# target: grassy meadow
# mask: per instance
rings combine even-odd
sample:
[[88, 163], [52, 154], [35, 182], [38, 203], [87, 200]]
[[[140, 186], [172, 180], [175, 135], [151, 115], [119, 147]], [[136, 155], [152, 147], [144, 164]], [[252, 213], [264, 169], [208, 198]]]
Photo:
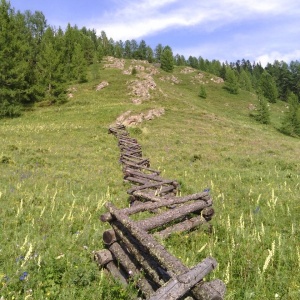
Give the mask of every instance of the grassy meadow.
[[[242, 90], [238, 95], [231, 95], [218, 84], [211, 81], [212, 75], [205, 74], [207, 98], [203, 99], [198, 96], [200, 83], [191, 79], [196, 73], [183, 74], [178, 66], [172, 74], [181, 80], [177, 85], [159, 78], [168, 75], [162, 71], [153, 77], [158, 87], [151, 92], [151, 99], [139, 105], [131, 104], [127, 82], [136, 78], [135, 75], [123, 75], [119, 69], [104, 69], [99, 64], [99, 74], [92, 72], [88, 83], [75, 85], [74, 97], [62, 106], [37, 106], [29, 108], [19, 119], [0, 119], [0, 299], [130, 299], [136, 293], [131, 288], [124, 290], [95, 265], [92, 259], [92, 251], [103, 248], [102, 233], [109, 225], [99, 222], [99, 216], [106, 211], [104, 205], [108, 200], [120, 207], [128, 206], [126, 190], [131, 186], [123, 181], [116, 138], [106, 133], [109, 127], [121, 113], [130, 110], [137, 113], [160, 107], [165, 108], [165, 114], [161, 117], [129, 129], [131, 136], [136, 138], [142, 147], [144, 156], [150, 159], [151, 167], [161, 170], [163, 177], [180, 181], [182, 195], [198, 192], [210, 187], [216, 213], [211, 222], [213, 226], [213, 234], [197, 231], [184, 235], [174, 235], [164, 242], [167, 249], [191, 267], [210, 254], [218, 261], [219, 265], [209, 278], [219, 278], [227, 284], [226, 299], [300, 299], [300, 233], [299, 226], [300, 204], [300, 140], [280, 134], [278, 130], [286, 108], [283, 102], [270, 105], [271, 125], [261, 125], [249, 116], [248, 104], [257, 104], [256, 95]], [[109, 86], [99, 91], [94, 88], [103, 80], [109, 81]]]

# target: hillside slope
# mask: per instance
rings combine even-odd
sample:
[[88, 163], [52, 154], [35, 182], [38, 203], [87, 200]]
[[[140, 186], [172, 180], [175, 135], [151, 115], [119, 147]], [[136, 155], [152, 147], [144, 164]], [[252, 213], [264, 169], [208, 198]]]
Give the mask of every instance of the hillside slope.
[[[212, 75], [177, 66], [171, 75], [145, 62], [108, 59], [96, 67], [92, 65], [89, 83], [71, 86], [69, 102], [61, 106], [38, 106], [26, 112], [21, 118], [1, 120], [0, 165], [1, 176], [0, 187], [0, 220], [1, 224], [0, 277], [1, 284], [0, 298], [11, 299], [58, 299], [127, 299], [132, 291], [123, 291], [101, 272], [91, 258], [92, 251], [101, 248], [102, 232], [107, 227], [98, 220], [99, 215], [105, 211], [104, 205], [106, 201], [112, 201], [118, 206], [128, 206], [126, 190], [129, 186], [123, 181], [118, 158], [119, 153], [114, 137], [107, 135], [107, 129], [124, 113], [135, 116], [130, 120], [122, 120], [136, 126], [129, 128], [130, 134], [138, 140], [154, 168], [162, 170], [162, 176], [180, 181], [182, 194], [197, 192], [210, 187], [216, 210], [213, 233], [205, 235], [195, 232], [188, 236], [173, 236], [165, 242], [166, 247], [191, 267], [209, 254], [219, 261], [219, 267], [213, 275], [227, 282], [227, 299], [298, 299], [300, 295], [300, 276], [298, 271], [300, 266], [299, 231], [300, 151], [299, 140], [283, 135], [276, 130], [286, 109], [284, 102], [270, 105], [272, 125], [260, 125], [249, 114], [249, 108], [256, 104], [256, 95], [243, 91], [236, 95], [231, 95], [222, 88], [222, 82]], [[205, 85], [207, 98], [203, 99], [198, 96], [201, 84]]]

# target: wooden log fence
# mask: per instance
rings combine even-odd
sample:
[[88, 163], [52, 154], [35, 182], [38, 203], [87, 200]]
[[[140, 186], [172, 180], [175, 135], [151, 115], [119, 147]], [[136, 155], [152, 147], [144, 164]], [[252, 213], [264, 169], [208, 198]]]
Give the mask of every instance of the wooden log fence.
[[[213, 202], [208, 192], [203, 192], [181, 197], [177, 196], [179, 185], [176, 180], [163, 179], [158, 170], [150, 168], [150, 160], [142, 156], [142, 149], [136, 139], [130, 137], [128, 132], [123, 124], [108, 128], [109, 132], [117, 137], [120, 150], [120, 161], [123, 166], [124, 180], [131, 182], [132, 186], [127, 192], [130, 196], [131, 206], [126, 208], [117, 208], [111, 203], [106, 204], [108, 212], [100, 216], [101, 222], [110, 222], [111, 228], [103, 233], [103, 239], [106, 249], [95, 252], [94, 258], [100, 267], [105, 268], [122, 284], [126, 285], [131, 281], [138, 289], [142, 298], [150, 300], [166, 300], [191, 298], [201, 300], [223, 300], [226, 288], [223, 282], [218, 279], [207, 282], [202, 279], [217, 267], [217, 262], [214, 258], [208, 257], [190, 269], [177, 258], [166, 250], [160, 241], [174, 233], [188, 232], [206, 224], [209, 228], [209, 222], [215, 213], [212, 207]], [[150, 212], [147, 218], [134, 220], [133, 216], [145, 212]]]

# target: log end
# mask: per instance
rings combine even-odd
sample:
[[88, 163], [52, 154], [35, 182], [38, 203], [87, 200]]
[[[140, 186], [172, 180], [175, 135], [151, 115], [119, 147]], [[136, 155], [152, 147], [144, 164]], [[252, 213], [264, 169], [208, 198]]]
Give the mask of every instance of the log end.
[[111, 252], [108, 250], [104, 249], [102, 250], [96, 251], [94, 255], [94, 259], [98, 264], [99, 266], [103, 267], [107, 264], [113, 260]]
[[215, 212], [213, 208], [211, 207], [207, 207], [202, 210], [202, 215], [206, 221], [210, 221], [212, 218]]
[[117, 241], [116, 235], [114, 230], [112, 229], [104, 231], [103, 236], [103, 240], [104, 244], [109, 245], [110, 245], [116, 241]]
[[113, 216], [108, 212], [108, 213], [103, 214], [100, 216], [100, 220], [103, 222], [111, 222], [113, 220]]

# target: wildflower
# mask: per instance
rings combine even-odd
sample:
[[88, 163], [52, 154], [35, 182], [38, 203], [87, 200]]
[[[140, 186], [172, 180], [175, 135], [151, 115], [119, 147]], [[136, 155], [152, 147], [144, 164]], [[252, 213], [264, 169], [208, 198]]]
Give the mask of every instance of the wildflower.
[[16, 262], [18, 262], [24, 260], [25, 257], [21, 255], [22, 256], [20, 256], [16, 258]]
[[202, 191], [205, 192], [209, 193], [210, 192], [210, 188], [207, 188]]
[[19, 277], [20, 281], [24, 281], [27, 277], [28, 276], [28, 272], [23, 272], [21, 276]]
[[255, 214], [259, 213], [260, 209], [260, 207], [258, 205], [253, 212]]

